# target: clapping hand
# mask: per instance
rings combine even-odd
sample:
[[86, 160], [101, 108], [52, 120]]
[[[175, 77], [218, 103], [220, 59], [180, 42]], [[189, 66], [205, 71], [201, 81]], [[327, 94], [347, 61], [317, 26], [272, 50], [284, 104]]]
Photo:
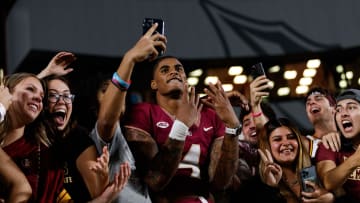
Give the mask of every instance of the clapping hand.
[[103, 151], [100, 157], [98, 157], [96, 163], [94, 163], [91, 167], [90, 165], [90, 169], [100, 175], [100, 177], [104, 179], [108, 179], [109, 171], [109, 166], [108, 168], [109, 160], [109, 152], [107, 146], [104, 146], [103, 149]]
[[131, 175], [131, 170], [130, 166], [127, 162], [120, 164], [120, 167], [119, 172], [115, 174], [114, 179], [105, 189], [100, 196], [93, 200], [88, 203], [108, 203], [113, 201], [119, 194], [125, 186], [127, 183]]

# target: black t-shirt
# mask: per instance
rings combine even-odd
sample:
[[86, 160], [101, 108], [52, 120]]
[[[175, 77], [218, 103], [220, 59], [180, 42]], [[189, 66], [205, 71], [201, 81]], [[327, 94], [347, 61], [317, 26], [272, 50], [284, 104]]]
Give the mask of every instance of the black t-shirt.
[[247, 202], [252, 203], [264, 203], [262, 202], [271, 203], [286, 203], [286, 201], [280, 194], [280, 190], [277, 188], [271, 187], [262, 182], [259, 175], [257, 175], [247, 180], [246, 187], [242, 187], [241, 189], [237, 191], [232, 194], [232, 197], [230, 202], [234, 202], [234, 203], [238, 202], [247, 203]]
[[86, 202], [91, 200], [91, 196], [81, 175], [78, 170], [76, 166], [76, 161], [83, 151], [85, 151], [88, 147], [95, 146], [94, 142], [92, 140], [89, 136], [89, 132], [84, 128], [78, 126], [73, 128], [69, 133], [64, 139], [62, 143], [63, 157], [65, 163], [64, 168], [64, 186], [67, 191], [75, 202]]

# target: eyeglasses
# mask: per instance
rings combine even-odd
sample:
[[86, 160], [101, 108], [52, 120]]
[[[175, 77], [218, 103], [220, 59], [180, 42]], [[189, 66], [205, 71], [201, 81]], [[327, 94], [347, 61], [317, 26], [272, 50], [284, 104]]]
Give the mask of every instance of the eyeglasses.
[[50, 103], [57, 103], [61, 97], [66, 104], [71, 104], [74, 100], [75, 95], [71, 94], [65, 94], [63, 95], [59, 94], [51, 93], [48, 95], [48, 99]]

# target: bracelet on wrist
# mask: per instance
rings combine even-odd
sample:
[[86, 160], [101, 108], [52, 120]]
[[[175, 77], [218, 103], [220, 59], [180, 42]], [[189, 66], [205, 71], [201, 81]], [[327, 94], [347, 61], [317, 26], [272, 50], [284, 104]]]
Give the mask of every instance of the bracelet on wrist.
[[131, 81], [129, 81], [127, 82], [122, 79], [121, 78], [118, 74], [117, 72], [114, 72], [113, 76], [111, 82], [112, 80], [112, 83], [122, 91], [126, 91], [130, 87]]
[[127, 88], [121, 86], [118, 82], [119, 81], [114, 80], [116, 79], [111, 79], [111, 82], [121, 91], [127, 91]]

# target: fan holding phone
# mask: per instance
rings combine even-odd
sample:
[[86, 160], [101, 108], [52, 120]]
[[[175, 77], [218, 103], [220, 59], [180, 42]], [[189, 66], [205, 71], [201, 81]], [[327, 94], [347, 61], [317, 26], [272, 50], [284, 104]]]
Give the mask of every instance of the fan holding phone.
[[[144, 18], [142, 26], [143, 30], [143, 36], [153, 25], [153, 24], [157, 23], [158, 25], [153, 35], [158, 34], [164, 35], [165, 33], [165, 24], [163, 20], [162, 19], [152, 18]], [[157, 55], [159, 56], [163, 55], [165, 50], [160, 47], [161, 46], [156, 46], [156, 50], [157, 50], [159, 54]]]
[[262, 62], [258, 63], [252, 66], [250, 70], [251, 71], [251, 75], [254, 80], [260, 76], [264, 75], [265, 76], [266, 76], [262, 63], [260, 63]]
[[261, 179], [265, 184], [274, 188], [278, 188], [281, 196], [288, 202], [301, 202], [306, 201], [326, 203], [334, 202], [335, 198], [333, 194], [322, 187], [318, 181], [316, 171], [314, 166], [311, 166], [311, 159], [307, 147], [302, 142], [302, 136], [297, 128], [286, 118], [275, 118], [268, 121], [261, 132], [259, 142], [259, 153], [261, 157], [260, 166], [259, 170]]

